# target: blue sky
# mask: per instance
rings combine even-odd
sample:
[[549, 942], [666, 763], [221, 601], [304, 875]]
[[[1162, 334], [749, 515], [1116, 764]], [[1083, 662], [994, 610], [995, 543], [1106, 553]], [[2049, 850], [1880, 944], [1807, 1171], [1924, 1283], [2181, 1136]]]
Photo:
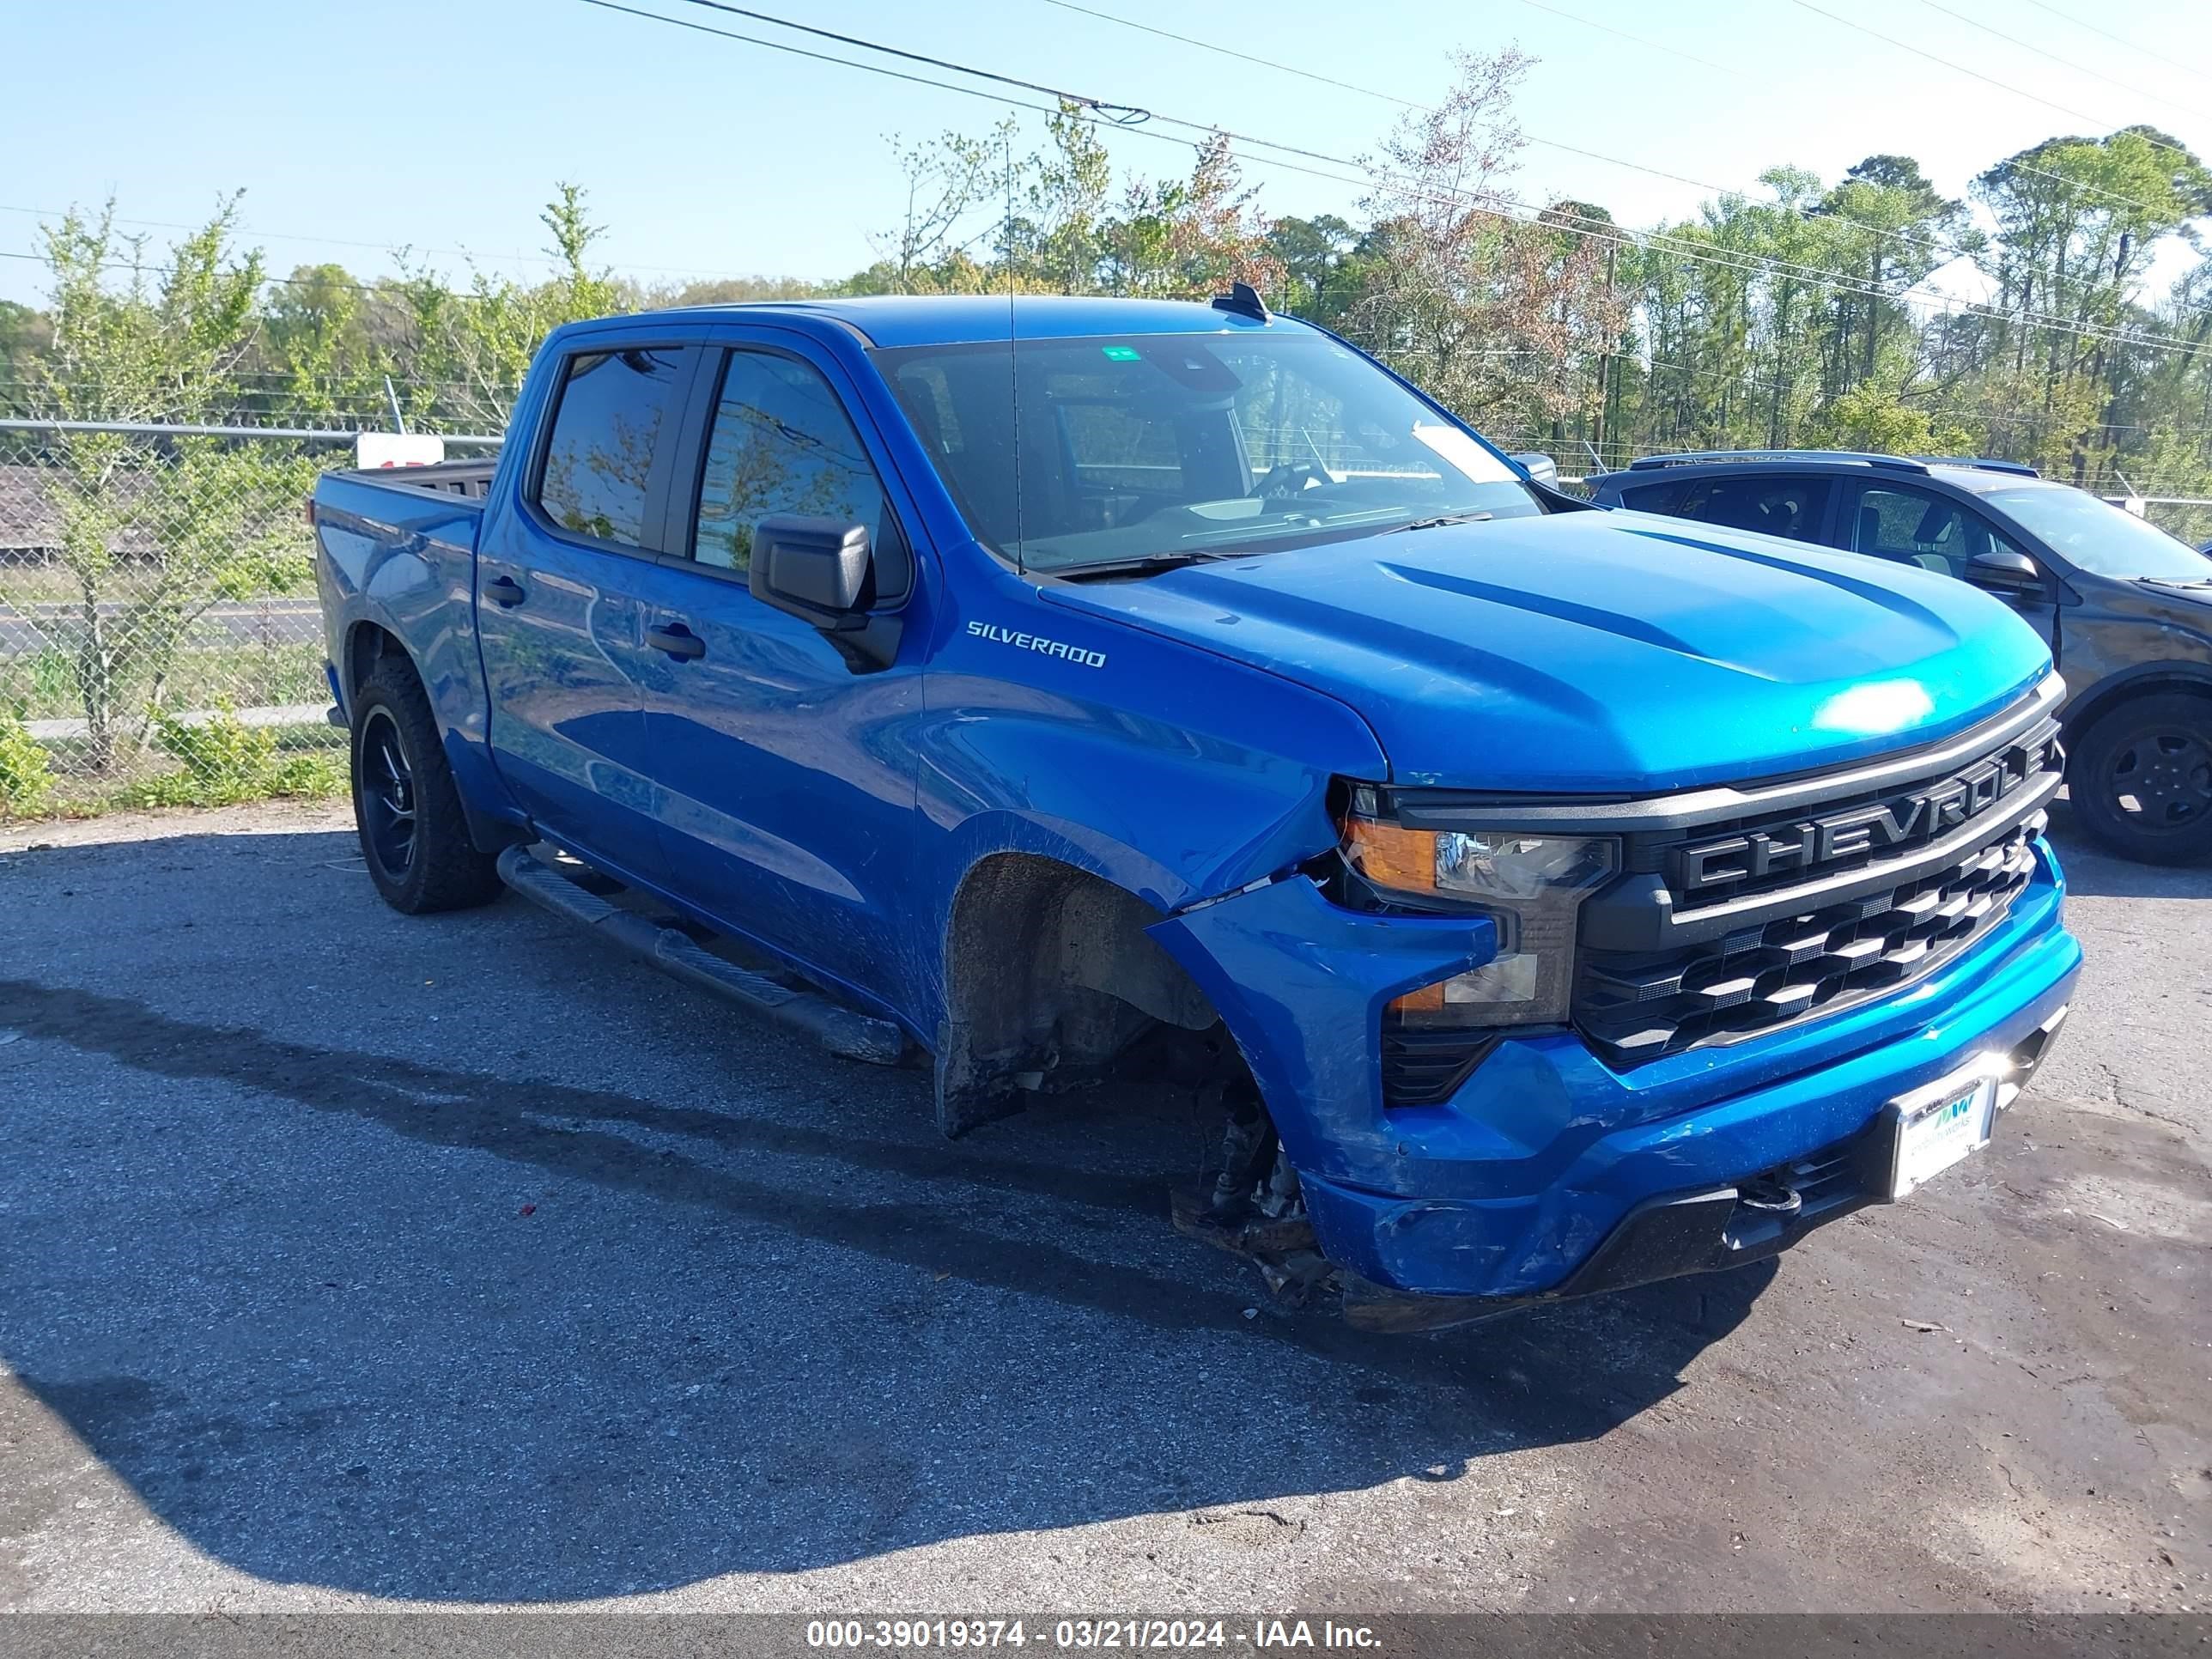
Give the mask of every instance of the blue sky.
[[[586, 186], [609, 264], [646, 279], [757, 272], [835, 276], [862, 266], [899, 205], [885, 136], [988, 128], [1002, 112], [990, 102], [887, 80], [560, 0], [5, 0], [0, 26], [15, 65], [0, 114], [0, 254], [32, 251], [40, 215], [114, 195], [125, 218], [181, 222], [204, 216], [221, 191], [244, 188], [244, 221], [277, 270], [325, 258], [380, 274], [404, 243], [456, 270], [465, 250], [488, 269], [535, 274], [544, 238], [535, 215], [557, 179]], [[1750, 188], [1762, 167], [1786, 161], [1832, 176], [1874, 149], [1911, 153], [1952, 193], [1991, 161], [2057, 131], [2097, 131], [2147, 118], [2212, 154], [2212, 6], [2203, 0], [1814, 0], [1821, 9], [1979, 71], [2010, 92], [1870, 38], [1792, 0], [1407, 0], [1363, 6], [1283, 0], [1249, 8], [1162, 0], [1085, 0], [1100, 9], [1417, 100], [1434, 97], [1448, 77], [1447, 49], [1516, 44], [1539, 58], [1518, 108], [1529, 134], [1717, 185]], [[1231, 61], [1036, 0], [754, 0], [757, 8], [1092, 94], [1344, 155], [1370, 148], [1395, 112], [1388, 103]], [[1638, 225], [1691, 210], [1703, 191], [1533, 143], [1525, 154], [1521, 193], [1589, 198]], [[1347, 210], [1356, 192], [1250, 158], [1247, 168], [1273, 213]], [[1188, 149], [1133, 134], [1112, 143], [1123, 167], [1157, 174], [1188, 166]], [[27, 259], [0, 257], [0, 298], [36, 299], [43, 273]], [[762, 35], [779, 32], [670, 0], [628, 3]], [[2139, 51], [2106, 40], [2069, 16], [2136, 42]], [[1675, 48], [1655, 52], [1599, 24]]]

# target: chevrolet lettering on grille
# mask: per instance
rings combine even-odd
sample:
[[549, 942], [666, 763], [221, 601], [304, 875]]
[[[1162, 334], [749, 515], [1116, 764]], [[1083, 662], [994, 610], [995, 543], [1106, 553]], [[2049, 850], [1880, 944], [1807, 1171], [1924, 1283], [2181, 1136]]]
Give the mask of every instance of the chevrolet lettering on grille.
[[1931, 839], [1981, 816], [2056, 761], [2057, 738], [2047, 736], [2014, 744], [1946, 778], [1870, 803], [1686, 845], [1673, 850], [1672, 888], [1681, 897], [1776, 874], [1813, 872], [1825, 866], [1887, 850], [1908, 842]]

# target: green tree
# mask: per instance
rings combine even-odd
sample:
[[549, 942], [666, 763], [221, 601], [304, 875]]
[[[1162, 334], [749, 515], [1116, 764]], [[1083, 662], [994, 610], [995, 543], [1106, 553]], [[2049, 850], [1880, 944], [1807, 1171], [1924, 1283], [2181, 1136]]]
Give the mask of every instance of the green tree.
[[379, 309], [374, 291], [355, 279], [343, 265], [327, 263], [295, 268], [288, 279], [271, 285], [259, 337], [258, 355], [266, 371], [256, 384], [269, 390], [245, 393], [250, 407], [254, 401], [273, 402], [282, 410], [312, 414], [370, 410], [383, 402], [385, 375], [403, 371], [390, 344], [378, 336]]
[[1867, 380], [1829, 402], [1818, 416], [1814, 435], [1823, 447], [1893, 454], [1970, 453], [1975, 440], [1965, 427], [1944, 421], [1925, 408], [1909, 403], [1902, 391]]
[[2027, 409], [2041, 413], [2032, 458], [2082, 479], [2096, 466], [2110, 465], [2116, 422], [2110, 408], [2123, 394], [2130, 355], [2114, 332], [2132, 321], [2144, 274], [2160, 244], [2212, 209], [2212, 175], [2185, 148], [2155, 129], [2137, 126], [2101, 138], [2053, 137], [2001, 161], [1976, 179], [1974, 189], [1997, 225], [1983, 264], [2000, 288], [1999, 308], [2017, 317], [1990, 341], [1994, 368], [2008, 357], [2009, 386]]
[[52, 345], [50, 321], [41, 311], [10, 301], [0, 301], [0, 414], [21, 415], [32, 413], [34, 368]]
[[[1836, 381], [1871, 379], [1878, 368], [1885, 332], [1911, 326], [1911, 319], [1894, 294], [1917, 284], [1949, 259], [1975, 249], [1980, 239], [1968, 226], [1963, 203], [1945, 198], [1926, 180], [1916, 160], [1898, 155], [1875, 155], [1863, 160], [1810, 211], [1827, 218], [1833, 231], [1827, 263], [1861, 283], [1858, 289], [1838, 288], [1834, 297], [1839, 324]], [[1855, 359], [1846, 367], [1845, 349], [1855, 349]]]
[[467, 287], [457, 290], [429, 268], [405, 261], [394, 297], [404, 312], [409, 365], [405, 399], [417, 416], [441, 416], [473, 430], [495, 432], [503, 429], [532, 358], [548, 333], [565, 323], [611, 314], [620, 309], [624, 293], [608, 270], [592, 264], [589, 250], [605, 233], [588, 217], [582, 187], [563, 181], [539, 217], [552, 238], [545, 251], [561, 268], [547, 281], [531, 285], [471, 267]]
[[[185, 632], [220, 597], [241, 591], [283, 591], [306, 580], [304, 535], [293, 507], [313, 479], [314, 459], [190, 438], [163, 445], [114, 431], [57, 434], [63, 564], [75, 588], [67, 637], [91, 766], [109, 770], [126, 742], [142, 742]], [[112, 202], [94, 217], [73, 212], [43, 232], [52, 288], [52, 347], [35, 371], [45, 403], [62, 418], [95, 422], [190, 422], [219, 416], [235, 404], [235, 373], [248, 356], [261, 319], [262, 256], [233, 247], [237, 198], [226, 198], [207, 223], [149, 262], [143, 242], [117, 235]], [[272, 518], [274, 500], [289, 510]]]
[[1283, 272], [1275, 300], [1279, 308], [1324, 323], [1340, 318], [1349, 298], [1351, 262], [1361, 243], [1359, 229], [1338, 215], [1324, 214], [1312, 218], [1285, 217], [1272, 220], [1265, 235], [1267, 249]]

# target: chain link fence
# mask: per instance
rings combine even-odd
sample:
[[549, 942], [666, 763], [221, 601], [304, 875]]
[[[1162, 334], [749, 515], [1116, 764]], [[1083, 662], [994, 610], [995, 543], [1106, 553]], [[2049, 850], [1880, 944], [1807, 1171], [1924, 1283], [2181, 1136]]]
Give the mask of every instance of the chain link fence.
[[258, 797], [331, 793], [343, 785], [343, 737], [324, 722], [329, 699], [305, 505], [319, 471], [351, 463], [352, 433], [252, 432], [210, 428], [123, 428], [0, 422], [0, 817], [91, 811], [125, 805], [212, 804]]
[[2146, 501], [2143, 515], [2150, 523], [2161, 527], [2195, 548], [2212, 548], [2212, 497], [2154, 497]]
[[[93, 811], [125, 805], [211, 804], [273, 795], [336, 793], [344, 784], [343, 736], [324, 723], [329, 699], [305, 505], [319, 471], [351, 463], [354, 433], [0, 421], [0, 817]], [[2195, 544], [2212, 537], [2212, 500], [2152, 496], [2145, 516]], [[1631, 456], [1556, 446], [1563, 474], [1624, 464]], [[1523, 432], [1514, 447], [1544, 448], [1541, 434]]]

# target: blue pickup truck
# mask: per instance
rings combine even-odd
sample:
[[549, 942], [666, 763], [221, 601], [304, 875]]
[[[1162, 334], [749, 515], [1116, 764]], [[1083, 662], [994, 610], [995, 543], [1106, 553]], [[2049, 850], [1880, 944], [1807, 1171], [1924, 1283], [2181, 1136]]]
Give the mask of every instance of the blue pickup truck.
[[1895, 1199], [1986, 1143], [2063, 1020], [2080, 962], [2043, 824], [2063, 774], [2049, 653], [2002, 604], [1959, 582], [1762, 536], [1590, 505], [1557, 493], [1372, 358], [1240, 290], [1210, 305], [1022, 298], [890, 299], [697, 308], [564, 326], [538, 356], [498, 462], [325, 477], [313, 501], [335, 719], [349, 727], [362, 850], [382, 896], [410, 914], [479, 903], [509, 887], [684, 977], [862, 1060], [930, 1064], [939, 1126], [957, 1135], [1048, 1094], [1134, 1078], [1194, 1091], [1219, 1114], [1220, 1168], [1173, 1213], [1373, 1329], [1413, 1328], [1763, 1258], [1858, 1206]]

